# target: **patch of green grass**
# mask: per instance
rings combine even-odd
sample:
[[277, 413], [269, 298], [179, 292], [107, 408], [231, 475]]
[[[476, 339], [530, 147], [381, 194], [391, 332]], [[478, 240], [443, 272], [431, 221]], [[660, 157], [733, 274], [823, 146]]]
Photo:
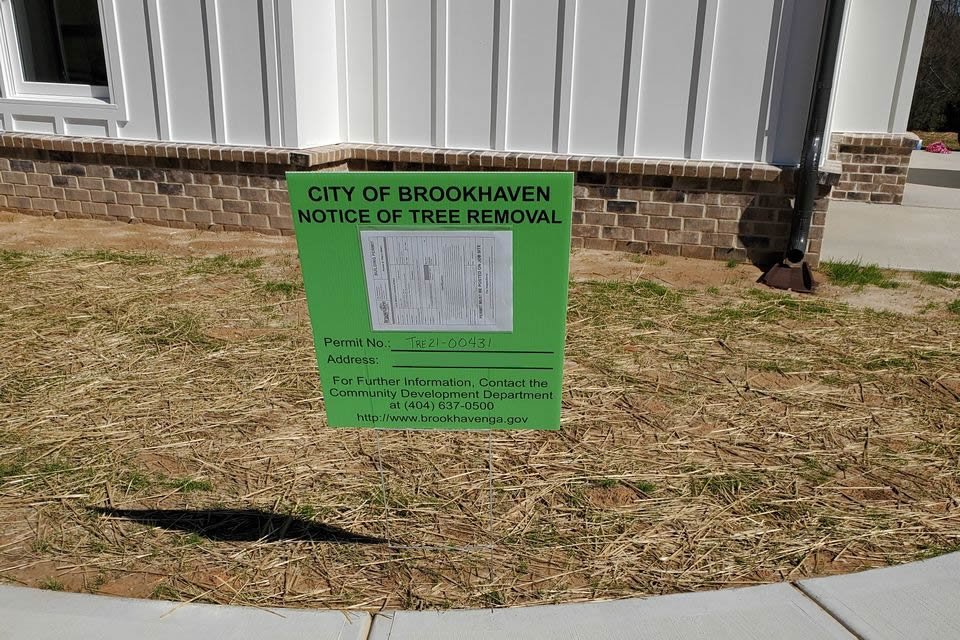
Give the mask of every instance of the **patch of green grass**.
[[774, 516], [789, 521], [793, 523], [805, 516], [809, 514], [809, 509], [804, 505], [789, 502], [779, 501], [750, 501], [746, 506], [749, 511], [754, 513]]
[[619, 485], [619, 481], [615, 479], [611, 478], [604, 477], [597, 480], [590, 482], [594, 486], [604, 488], [611, 488]]
[[642, 492], [646, 494], [650, 494], [656, 491], [656, 486], [654, 483], [643, 480], [638, 480], [633, 483], [636, 488]]
[[705, 494], [710, 494], [728, 500], [732, 500], [743, 492], [758, 488], [763, 484], [761, 475], [753, 472], [737, 472], [739, 473], [720, 474], [690, 478], [690, 489], [692, 494], [698, 496]]
[[958, 299], [946, 305], [946, 309], [951, 312], [955, 314], [960, 315], [960, 299]]
[[49, 474], [53, 475], [63, 473], [69, 471], [74, 468], [74, 466], [61, 461], [54, 461], [43, 464], [39, 467], [38, 471], [43, 474]]
[[820, 263], [820, 271], [826, 275], [832, 284], [843, 286], [865, 286], [870, 285], [882, 288], [898, 288], [900, 283], [888, 277], [886, 273], [874, 264], [863, 265], [858, 259], [849, 261], [829, 261]]
[[165, 313], [154, 318], [149, 324], [145, 324], [139, 327], [139, 333], [145, 341], [157, 347], [191, 346], [208, 348], [216, 346], [216, 342], [203, 332], [204, 324], [202, 318], [196, 314], [186, 311], [178, 310]]
[[798, 360], [788, 360], [748, 360], [746, 366], [753, 370], [783, 374], [795, 373], [808, 370], [811, 366], [810, 362]]
[[734, 258], [729, 258], [726, 263], [726, 267], [729, 269], [735, 269], [740, 263], [738, 260]]
[[254, 258], [242, 259], [234, 258], [228, 255], [223, 254], [212, 257], [206, 257], [194, 260], [186, 272], [189, 274], [231, 274], [248, 272], [260, 268], [264, 263], [263, 258]]
[[179, 536], [175, 544], [178, 546], [198, 546], [203, 543], [204, 538], [196, 533], [190, 533], [190, 534]]
[[0, 268], [17, 268], [23, 266], [26, 260], [26, 254], [22, 252], [10, 250], [0, 249]]
[[0, 485], [4, 482], [6, 478], [21, 475], [24, 471], [24, 467], [21, 463], [5, 462], [0, 464]]
[[909, 368], [913, 365], [910, 360], [902, 358], [882, 358], [865, 361], [864, 365], [864, 369], [871, 371], [891, 369], [900, 369]]
[[317, 510], [313, 506], [307, 505], [301, 505], [294, 510], [294, 513], [300, 517], [304, 518], [309, 520], [314, 518], [317, 514]]
[[288, 297], [291, 296], [297, 292], [298, 288], [296, 283], [284, 281], [274, 281], [268, 280], [259, 284], [260, 289], [269, 294], [280, 294]]
[[933, 545], [922, 548], [920, 552], [917, 553], [916, 559], [921, 560], [928, 559], [952, 553], [960, 552], [960, 544], [959, 544], [945, 546]]
[[74, 251], [67, 254], [68, 257], [90, 260], [98, 262], [111, 262], [124, 265], [133, 266], [139, 266], [156, 264], [161, 261], [158, 257], [140, 253], [132, 252], [117, 251], [106, 249], [92, 251]]
[[658, 312], [664, 308], [675, 308], [681, 304], [684, 295], [657, 282], [641, 280], [634, 282], [618, 282], [593, 281], [575, 284], [574, 295], [571, 299], [571, 315], [582, 317], [606, 318], [612, 313], [623, 313], [634, 319], [648, 319], [652, 312]]
[[160, 487], [166, 489], [174, 489], [184, 493], [213, 491], [214, 485], [209, 480], [192, 478], [193, 477], [171, 478], [161, 474], [146, 474], [139, 472], [127, 472], [121, 475], [117, 486], [129, 491], [136, 492], [153, 487]]
[[692, 314], [691, 318], [698, 324], [706, 325], [736, 323], [752, 320], [772, 322], [787, 318], [796, 318], [806, 314], [828, 314], [844, 309], [839, 305], [832, 305], [815, 299], [811, 300], [798, 299], [788, 295], [768, 292], [756, 289], [747, 291], [748, 301], [736, 306], [728, 305], [713, 310], [705, 314]]
[[122, 485], [129, 491], [138, 492], [148, 488], [153, 484], [147, 476], [138, 472], [128, 472], [122, 476], [121, 481]]
[[64, 583], [58, 579], [53, 577], [47, 579], [40, 583], [40, 588], [53, 591], [64, 591], [65, 587]]
[[215, 488], [209, 480], [201, 480], [190, 478], [174, 479], [166, 480], [162, 482], [163, 486], [176, 489], [184, 493], [201, 492], [211, 491]]
[[828, 469], [823, 466], [821, 462], [814, 457], [810, 456], [805, 456], [801, 458], [802, 462], [802, 469], [801, 474], [813, 484], [818, 486], [826, 483], [833, 479], [833, 473]]
[[949, 273], [940, 271], [932, 271], [928, 272], [918, 272], [913, 274], [913, 278], [929, 285], [948, 289], [960, 288], [960, 274]]
[[163, 600], [169, 600], [173, 601], [179, 599], [179, 592], [171, 586], [165, 583], [161, 583], [155, 587], [150, 596], [150, 599]]

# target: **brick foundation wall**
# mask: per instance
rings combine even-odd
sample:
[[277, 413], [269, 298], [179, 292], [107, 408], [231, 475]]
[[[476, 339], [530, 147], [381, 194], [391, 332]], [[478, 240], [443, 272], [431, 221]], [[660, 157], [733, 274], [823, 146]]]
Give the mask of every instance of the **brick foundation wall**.
[[838, 161], [843, 169], [831, 196], [833, 199], [880, 203], [901, 204], [904, 192], [911, 154], [919, 138], [912, 133], [898, 134], [875, 134], [835, 133], [831, 138], [829, 159]]
[[[573, 247], [673, 255], [718, 260], [749, 260], [757, 264], [769, 264], [781, 258], [787, 246], [793, 212], [793, 174], [784, 172], [778, 180], [769, 182], [746, 179], [701, 178], [578, 173], [576, 178]], [[827, 211], [829, 185], [820, 185], [806, 258], [813, 267], [818, 263]]]
[[[251, 231], [274, 235], [292, 235], [292, 220], [285, 178], [285, 171], [552, 170], [576, 172], [572, 247], [654, 253], [700, 258], [750, 260], [761, 265], [779, 257], [786, 246], [792, 212], [793, 171], [759, 163], [733, 163], [631, 159], [387, 147], [370, 145], [339, 145], [300, 151], [127, 142], [3, 133], [0, 137], [0, 207], [35, 215], [104, 220], [216, 231]], [[817, 264], [833, 174], [822, 174], [807, 259]]]

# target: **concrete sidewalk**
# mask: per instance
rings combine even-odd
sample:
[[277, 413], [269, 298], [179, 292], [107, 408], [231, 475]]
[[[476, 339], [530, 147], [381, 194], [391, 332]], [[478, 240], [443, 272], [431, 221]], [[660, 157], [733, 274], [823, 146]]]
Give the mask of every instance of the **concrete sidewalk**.
[[821, 260], [859, 260], [884, 267], [911, 270], [960, 272], [960, 199], [953, 209], [836, 201], [830, 202], [821, 254]]
[[317, 610], [275, 609], [175, 603], [54, 592], [0, 585], [0, 639], [61, 640], [96, 638], [104, 640], [256, 640], [267, 639], [354, 640], [503, 640], [594, 640], [938, 640], [960, 637], [960, 552], [893, 568], [784, 584], [606, 602], [483, 610], [365, 613]]

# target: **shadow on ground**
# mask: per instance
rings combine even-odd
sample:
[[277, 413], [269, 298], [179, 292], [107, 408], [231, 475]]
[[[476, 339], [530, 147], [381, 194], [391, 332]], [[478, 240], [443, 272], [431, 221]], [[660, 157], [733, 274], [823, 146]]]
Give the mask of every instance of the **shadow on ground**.
[[228, 509], [194, 510], [121, 509], [106, 507], [92, 507], [91, 510], [102, 515], [134, 521], [141, 524], [192, 533], [214, 541], [252, 542], [309, 541], [317, 542], [365, 544], [386, 544], [386, 540], [350, 532], [334, 526], [315, 522], [296, 516], [266, 512], [258, 510], [232, 510]]

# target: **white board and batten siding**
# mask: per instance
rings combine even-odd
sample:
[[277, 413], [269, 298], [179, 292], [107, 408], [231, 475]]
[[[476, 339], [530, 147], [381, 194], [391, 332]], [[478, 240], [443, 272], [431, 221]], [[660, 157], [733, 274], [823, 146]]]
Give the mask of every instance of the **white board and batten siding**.
[[[5, 94], [0, 101], [4, 129], [31, 132], [185, 142], [275, 146], [301, 146], [301, 136], [307, 144], [339, 142], [336, 55], [334, 0], [99, 0], [111, 10], [116, 25], [104, 25], [106, 45], [119, 51], [123, 90], [122, 104], [98, 107], [61, 100], [30, 100]], [[331, 37], [317, 38], [317, 25], [324, 25]], [[333, 82], [332, 98], [326, 84]], [[294, 105], [284, 113], [282, 105]]]
[[[825, 0], [142, 0], [99, 0], [111, 7], [123, 82], [122, 104], [115, 108], [0, 98], [1, 125], [9, 130], [186, 142], [301, 147], [343, 142], [577, 154], [797, 163], [803, 134]], [[833, 111], [834, 131], [901, 131], [905, 127], [930, 0], [850, 0]]]

